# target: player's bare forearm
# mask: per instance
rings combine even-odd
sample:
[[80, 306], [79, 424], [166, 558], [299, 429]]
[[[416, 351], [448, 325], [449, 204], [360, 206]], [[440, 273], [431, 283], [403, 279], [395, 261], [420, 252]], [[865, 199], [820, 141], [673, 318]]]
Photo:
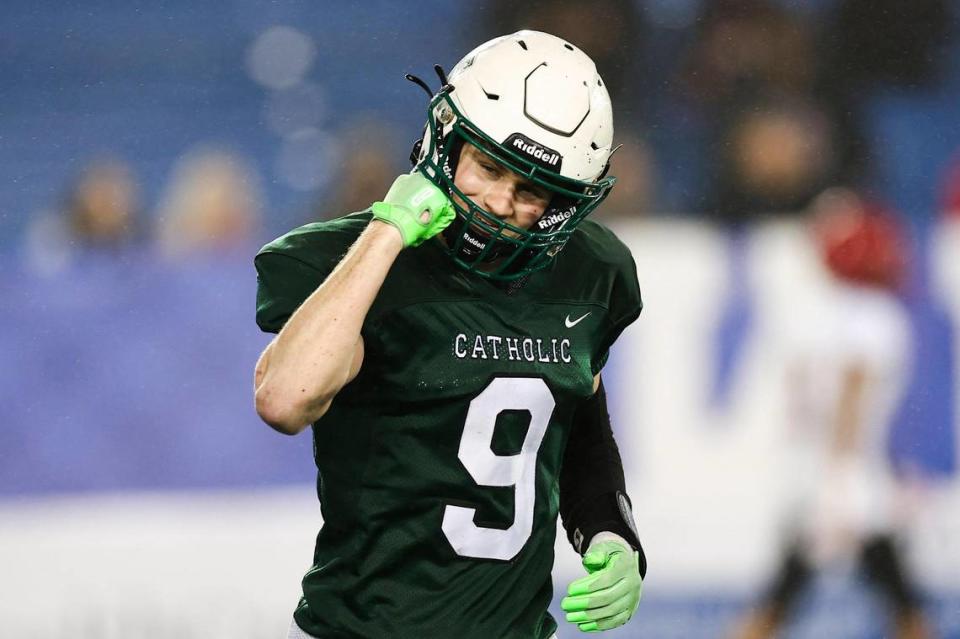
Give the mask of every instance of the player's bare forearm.
[[399, 252], [406, 247], [415, 247], [434, 236], [449, 224], [456, 213], [447, 195], [421, 173], [415, 172], [397, 177], [382, 201], [375, 202], [371, 208], [373, 220], [321, 286], [316, 289], [292, 315], [259, 362], [255, 380], [259, 382], [255, 390], [257, 411], [265, 421], [280, 432], [295, 434], [324, 415], [339, 390], [356, 376], [363, 361], [363, 343], [360, 332], [367, 314]]
[[403, 246], [400, 234], [389, 225], [373, 220], [324, 283], [314, 291], [291, 317], [258, 361], [255, 377], [256, 409], [262, 419], [278, 431], [288, 434], [296, 434], [325, 413], [336, 393], [357, 375], [363, 358], [363, 344], [360, 333], [363, 322], [389, 270]]

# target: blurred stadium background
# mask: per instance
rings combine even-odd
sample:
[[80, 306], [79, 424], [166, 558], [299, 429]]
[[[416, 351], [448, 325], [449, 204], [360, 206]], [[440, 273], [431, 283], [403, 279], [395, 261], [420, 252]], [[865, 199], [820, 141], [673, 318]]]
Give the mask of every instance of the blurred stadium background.
[[[0, 637], [73, 639], [226, 637], [266, 639], [285, 633], [319, 522], [308, 437], [283, 438], [260, 423], [251, 407], [252, 364], [267, 340], [253, 324], [256, 247], [295, 225], [365, 207], [384, 192], [425, 121], [424, 95], [402, 73], [432, 76], [432, 63], [451, 64], [490, 36], [530, 26], [564, 35], [593, 55], [614, 93], [617, 135], [625, 145], [613, 162], [621, 184], [599, 215], [622, 235], [637, 259], [647, 310], [618, 346], [607, 372], [623, 456], [651, 569], [636, 620], [611, 637], [721, 638], [766, 580], [777, 555], [783, 391], [776, 370], [777, 320], [817, 286], [802, 219], [810, 200], [827, 186], [844, 185], [864, 191], [906, 221], [914, 248], [906, 294], [916, 343], [910, 388], [890, 437], [889, 456], [906, 479], [903, 541], [939, 636], [960, 638], [960, 482], [957, 477], [960, 293], [960, 5], [948, 0], [613, 0], [537, 2], [339, 2], [273, 1], [46, 2], [6, 0], [0, 24], [0, 406]], [[854, 572], [841, 567], [823, 576], [786, 635], [791, 638], [870, 639], [884, 637], [884, 612]], [[556, 577], [560, 589], [579, 570], [572, 552], [559, 541]]]

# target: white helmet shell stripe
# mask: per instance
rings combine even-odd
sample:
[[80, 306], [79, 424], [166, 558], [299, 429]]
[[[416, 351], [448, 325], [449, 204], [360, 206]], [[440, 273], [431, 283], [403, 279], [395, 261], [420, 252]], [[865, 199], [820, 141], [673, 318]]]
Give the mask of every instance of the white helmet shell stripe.
[[[486, 42], [465, 56], [449, 74], [450, 82], [455, 88], [450, 97], [462, 114], [486, 135], [504, 144], [513, 136], [513, 143], [508, 147], [542, 164], [544, 148], [560, 156], [546, 163], [564, 177], [593, 182], [603, 173], [611, 153], [613, 134], [612, 111], [609, 96], [592, 60], [582, 51], [560, 38], [537, 31], [521, 31]], [[527, 139], [529, 151], [525, 153], [516, 142], [516, 133]]]

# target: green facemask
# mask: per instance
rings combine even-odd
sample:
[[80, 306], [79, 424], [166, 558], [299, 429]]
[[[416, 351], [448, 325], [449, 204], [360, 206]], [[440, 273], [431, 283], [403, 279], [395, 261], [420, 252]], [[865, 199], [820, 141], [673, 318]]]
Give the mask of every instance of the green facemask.
[[[449, 89], [444, 89], [432, 99], [428, 111], [429, 145], [416, 169], [451, 197], [457, 217], [444, 232], [448, 252], [455, 263], [468, 271], [492, 280], [511, 281], [519, 279], [548, 266], [572, 235], [581, 221], [601, 203], [615, 183], [615, 177], [603, 177], [595, 182], [582, 181], [562, 176], [534, 162], [486, 135], [459, 111], [451, 99]], [[538, 222], [528, 230], [511, 225], [474, 203], [455, 186], [453, 178], [462, 144], [470, 144], [500, 164], [552, 193], [551, 202]]]

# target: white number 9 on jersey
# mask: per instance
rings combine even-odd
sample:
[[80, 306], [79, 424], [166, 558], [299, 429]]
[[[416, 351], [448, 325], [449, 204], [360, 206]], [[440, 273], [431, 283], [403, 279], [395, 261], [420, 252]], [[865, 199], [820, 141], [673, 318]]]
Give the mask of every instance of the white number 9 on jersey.
[[[447, 505], [443, 517], [442, 530], [455, 551], [462, 556], [506, 560], [513, 558], [523, 547], [532, 532], [535, 498], [536, 463], [539, 450], [555, 405], [555, 400], [545, 382], [539, 378], [496, 378], [470, 403], [458, 454], [459, 458], [476, 483], [481, 486], [515, 487], [515, 514], [513, 523], [505, 529], [483, 527], [474, 523], [475, 508]], [[521, 410], [530, 412], [530, 423], [519, 453], [514, 455], [496, 455], [491, 448], [498, 416], [506, 410]]]

